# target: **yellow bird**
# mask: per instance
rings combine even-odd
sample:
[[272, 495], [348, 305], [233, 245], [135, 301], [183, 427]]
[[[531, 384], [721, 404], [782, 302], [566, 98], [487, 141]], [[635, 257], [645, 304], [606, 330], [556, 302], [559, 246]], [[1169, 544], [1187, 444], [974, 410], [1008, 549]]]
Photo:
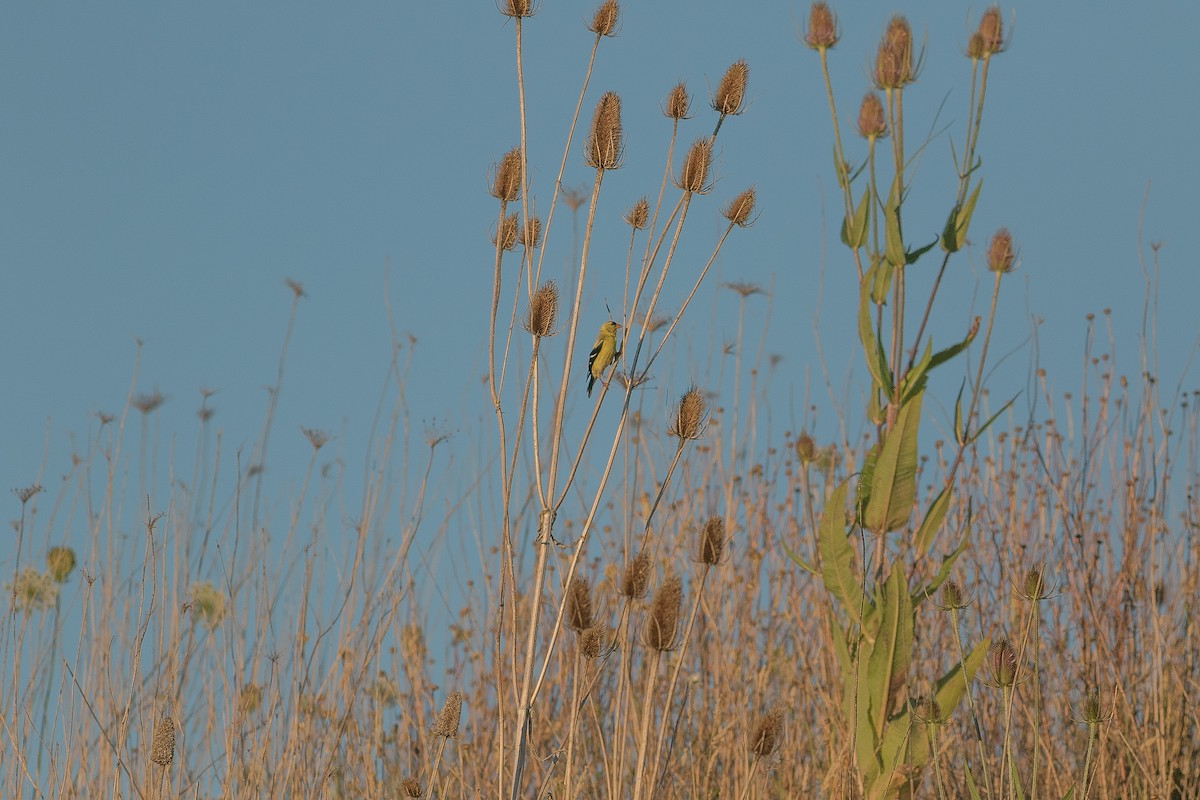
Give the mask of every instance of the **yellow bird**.
[[611, 320], [604, 323], [601, 327], [594, 345], [589, 356], [588, 366], [589, 372], [587, 390], [589, 398], [596, 381], [610, 365], [619, 357], [621, 351], [617, 348], [616, 335], [621, 325]]

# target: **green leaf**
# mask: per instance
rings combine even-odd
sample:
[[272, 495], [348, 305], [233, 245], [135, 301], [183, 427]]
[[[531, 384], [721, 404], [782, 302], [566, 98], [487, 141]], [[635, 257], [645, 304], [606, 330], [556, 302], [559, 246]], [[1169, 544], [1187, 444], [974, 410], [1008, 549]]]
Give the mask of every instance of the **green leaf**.
[[869, 187], [864, 190], [862, 198], [852, 216], [847, 215], [842, 222], [841, 237], [842, 242], [853, 249], [862, 248], [867, 242], [867, 225], [871, 194]]
[[960, 208], [956, 217], [955, 225], [956, 237], [956, 249], [960, 249], [965, 242], [968, 228], [971, 220], [982, 185], [982, 179], [979, 180], [965, 205]]
[[899, 216], [899, 209], [890, 205], [884, 209], [885, 229], [885, 256], [888, 262], [897, 267], [903, 267], [907, 262], [907, 254], [904, 247]]
[[911, 515], [916, 491], [917, 444], [921, 405], [923, 394], [919, 393], [901, 406], [892, 429], [887, 434], [875, 465], [870, 486], [870, 497], [864, 516], [864, 527], [876, 534], [881, 534], [898, 529], [906, 524]]
[[870, 500], [875, 468], [879, 453], [879, 445], [875, 444], [865, 455], [858, 476], [855, 497], [855, 519], [858, 525], [863, 525], [867, 508]]
[[951, 359], [967, 348], [973, 341], [979, 331], [980, 318], [976, 316], [965, 338], [960, 342], [935, 354], [931, 360], [928, 369], [931, 370]]
[[852, 565], [853, 551], [847, 539], [845, 523], [845, 501], [848, 488], [848, 480], [841, 483], [831, 494], [823, 510], [819, 526], [819, 541], [822, 577], [826, 589], [838, 599], [853, 620], [858, 621], [861, 589]]
[[807, 563], [797, 554], [791, 550], [785, 542], [781, 544], [788, 557], [796, 564], [810, 574], [817, 576], [821, 574], [815, 567]]
[[962, 413], [962, 394], [965, 387], [965, 382], [960, 388], [955, 402], [954, 423], [954, 433], [956, 442], [960, 447], [966, 445], [966, 434], [964, 428], [964, 423]]
[[1074, 782], [1063, 796], [1062, 800], [1073, 800], [1075, 792], [1076, 785]]
[[970, 796], [971, 800], [982, 800], [971, 771], [968, 765], [966, 769], [965, 774], [966, 783]]
[[886, 396], [891, 396], [893, 389], [891, 372], [881, 345], [875, 334], [870, 312], [869, 283], [864, 282], [860, 290], [859, 316], [858, 321], [860, 341], [862, 345], [868, 368], [876, 387]]
[[990, 425], [1013, 404], [1019, 395], [1016, 395], [1007, 402], [980, 427], [971, 437], [971, 441], [977, 440], [979, 436], [983, 434]]
[[905, 256], [906, 264], [913, 264], [923, 255], [934, 247], [938, 243], [938, 239], [936, 237], [932, 242], [913, 251], [906, 252]]
[[891, 284], [895, 268], [885, 259], [879, 259], [871, 273], [871, 301], [877, 306], [883, 305], [886, 301], [891, 289]]
[[947, 514], [952, 493], [952, 486], [945, 486], [930, 505], [916, 534], [914, 547], [919, 554], [927, 553], [932, 542], [934, 536], [941, 526]]
[[890, 695], [895, 680], [901, 681], [906, 677], [912, 653], [913, 635], [913, 611], [902, 562], [896, 561], [892, 566], [878, 605], [880, 624], [868, 661], [868, 679], [867, 688], [870, 695], [874, 729], [879, 737], [883, 736], [885, 723], [891, 712], [892, 705]]
[[931, 363], [932, 353], [932, 339], [927, 341], [925, 350], [920, 361], [915, 364], [904, 374], [901, 384], [901, 403], [906, 402], [917, 393], [923, 390], [925, 383], [925, 375]]

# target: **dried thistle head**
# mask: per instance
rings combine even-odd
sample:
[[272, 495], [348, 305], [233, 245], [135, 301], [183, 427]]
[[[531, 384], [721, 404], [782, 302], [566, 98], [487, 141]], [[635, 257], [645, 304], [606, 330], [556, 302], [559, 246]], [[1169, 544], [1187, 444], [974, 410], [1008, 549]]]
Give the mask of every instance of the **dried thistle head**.
[[47, 573], [55, 582], [60, 584], [65, 582], [76, 565], [76, 553], [71, 547], [57, 546], [49, 549], [46, 558]]
[[804, 41], [810, 48], [820, 51], [834, 47], [839, 40], [836, 18], [834, 14], [825, 2], [814, 2], [810, 7], [807, 29], [804, 36]]
[[685, 441], [698, 439], [702, 432], [706, 411], [706, 404], [703, 392], [697, 386], [691, 386], [681, 397], [676, 406], [675, 413], [668, 430], [669, 434], [679, 439], [679, 446], [682, 447]]
[[1034, 602], [1046, 599], [1051, 595], [1046, 586], [1044, 574], [1044, 565], [1039, 564], [1029, 568], [1025, 575], [1023, 583], [1018, 593], [1023, 599]]
[[493, 178], [490, 193], [493, 197], [505, 202], [515, 201], [519, 196], [522, 178], [522, 162], [521, 151], [517, 146], [507, 152], [493, 170]]
[[652, 599], [649, 615], [643, 630], [643, 641], [646, 646], [660, 652], [672, 649], [676, 644], [679, 627], [682, 598], [682, 581], [678, 575], [670, 575], [656, 591]]
[[991, 644], [988, 651], [988, 662], [991, 670], [992, 682], [998, 687], [1005, 688], [1010, 687], [1016, 682], [1018, 661], [1016, 652], [1011, 642], [1006, 638], [1002, 637]]
[[969, 604], [962, 587], [957, 581], [949, 580], [943, 585], [941, 592], [941, 607], [945, 610], [960, 610], [967, 607]]
[[736, 196], [722, 211], [722, 215], [730, 222], [741, 227], [748, 227], [751, 223], [750, 219], [754, 212], [756, 204], [756, 188], [752, 185]]
[[535, 248], [540, 244], [542, 236], [541, 226], [541, 222], [539, 218], [535, 216], [531, 216], [526, 221], [522, 229], [519, 239], [521, 246], [528, 250]]
[[987, 265], [989, 270], [1002, 274], [1011, 272], [1014, 266], [1015, 254], [1012, 236], [1008, 229], [1001, 227], [992, 237], [987, 252]]
[[992, 55], [1003, 52], [1006, 46], [1004, 38], [1002, 15], [999, 6], [993, 5], [986, 10], [981, 18], [976, 32], [979, 36], [982, 54], [982, 58], [988, 58]]
[[615, 92], [607, 92], [601, 97], [596, 106], [590, 131], [585, 148], [585, 162], [588, 166], [603, 170], [614, 170], [620, 166], [623, 150], [623, 134], [621, 116], [621, 100]]
[[625, 566], [618, 589], [619, 594], [629, 599], [640, 599], [646, 595], [648, 588], [651, 564], [649, 554], [643, 549]]
[[973, 61], [977, 61], [983, 58], [985, 54], [985, 48], [983, 36], [978, 31], [971, 34], [968, 40], [966, 51], [967, 56]]
[[712, 107], [723, 116], [740, 114], [744, 110], [745, 94], [749, 72], [748, 63], [743, 59], [739, 59], [727, 69], [716, 89], [712, 102]]
[[593, 626], [593, 611], [590, 582], [585, 576], [576, 575], [572, 580], [568, 588], [565, 607], [565, 621], [568, 628], [578, 633]]
[[897, 89], [915, 81], [913, 54], [913, 44], [911, 28], [906, 18], [901, 15], [895, 15], [890, 20], [877, 50], [874, 78], [877, 89]]
[[462, 701], [462, 692], [455, 691], [449, 693], [434, 725], [432, 731], [434, 735], [446, 738], [457, 738], [461, 719]]
[[699, 562], [709, 566], [714, 566], [720, 563], [724, 555], [727, 540], [724, 516], [714, 515], [708, 519], [700, 530], [697, 553]]
[[604, 622], [597, 622], [582, 632], [579, 641], [581, 655], [585, 658], [591, 660], [598, 658], [610, 651], [613, 638], [613, 631]]
[[329, 435], [325, 432], [314, 428], [301, 427], [301, 431], [315, 451], [319, 451], [330, 439]]
[[946, 722], [948, 718], [936, 697], [932, 695], [922, 695], [912, 701], [913, 716], [919, 721], [928, 724], [940, 725]]
[[504, 15], [509, 17], [518, 18], [531, 17], [537, 12], [533, 0], [500, 0], [500, 12]]
[[1099, 693], [1097, 689], [1091, 689], [1086, 696], [1082, 705], [1081, 712], [1082, 721], [1091, 726], [1095, 726], [1100, 724], [1108, 719], [1102, 710]]
[[150, 758], [152, 762], [165, 768], [173, 762], [175, 753], [176, 739], [176, 732], [173, 718], [169, 715], [163, 715], [156, 724], [153, 732]]
[[777, 748], [782, 737], [784, 714], [783, 709], [776, 707], [765, 714], [759, 719], [749, 749], [756, 758], [766, 758], [773, 754]]
[[861, 137], [871, 140], [887, 137], [887, 124], [886, 117], [882, 103], [878, 95], [873, 92], [867, 92], [861, 101], [858, 117], [858, 131]]
[[617, 0], [605, 0], [596, 9], [591, 23], [586, 27], [598, 36], [613, 36], [616, 32], [619, 16], [619, 8]]
[[687, 91], [685, 83], [681, 81], [674, 86], [668, 94], [664, 106], [664, 112], [667, 117], [676, 120], [687, 119], [690, 106], [690, 97]]
[[629, 225], [636, 230], [641, 230], [647, 227], [649, 219], [649, 207], [647, 197], [642, 197], [631, 206], [624, 216], [624, 221]]
[[507, 216], [497, 224], [497, 230], [494, 234], [491, 240], [493, 245], [497, 246], [504, 251], [509, 251], [513, 250], [517, 241], [518, 227], [518, 215], [514, 213]]
[[534, 336], [541, 337], [553, 335], [557, 318], [559, 299], [558, 289], [554, 281], [545, 281], [535, 292], [529, 306], [525, 322], [525, 329]]
[[684, 158], [676, 185], [683, 191], [696, 194], [704, 194], [711, 188], [708, 182], [708, 175], [712, 158], [712, 144], [709, 138], [705, 137], [695, 141]]
[[411, 798], [421, 798], [424, 794], [424, 790], [423, 786], [417, 778], [412, 776], [408, 776], [401, 780], [400, 786], [403, 796]]

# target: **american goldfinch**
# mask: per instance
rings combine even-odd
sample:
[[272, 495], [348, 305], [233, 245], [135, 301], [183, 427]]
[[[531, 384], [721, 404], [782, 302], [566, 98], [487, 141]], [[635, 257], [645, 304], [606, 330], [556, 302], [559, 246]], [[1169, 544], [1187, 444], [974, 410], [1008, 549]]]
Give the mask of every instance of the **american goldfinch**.
[[589, 371], [587, 390], [589, 398], [590, 397], [594, 384], [608, 367], [612, 365], [620, 353], [616, 341], [616, 332], [622, 327], [617, 323], [611, 320], [604, 323], [601, 327], [594, 345], [590, 353], [588, 365]]

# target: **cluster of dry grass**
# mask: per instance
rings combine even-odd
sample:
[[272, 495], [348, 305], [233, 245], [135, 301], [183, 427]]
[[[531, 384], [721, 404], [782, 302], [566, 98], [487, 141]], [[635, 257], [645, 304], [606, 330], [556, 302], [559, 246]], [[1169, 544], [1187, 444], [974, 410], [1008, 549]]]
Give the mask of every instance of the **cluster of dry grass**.
[[[901, 93], [920, 65], [893, 19], [876, 58], [877, 95], [863, 102], [857, 128], [872, 149], [862, 171], [836, 156], [847, 207], [843, 234], [865, 288], [860, 336], [880, 339], [866, 417], [840, 414], [825, 440], [769, 428], [765, 389], [780, 373], [734, 345], [727, 355], [731, 389], [725, 396], [679, 386], [670, 405], [645, 378], [706, 276], [701, 270], [672, 324], [660, 323], [656, 306], [692, 203], [707, 202], [716, 136], [743, 112], [749, 67], [735, 62], [709, 98], [715, 125], [676, 155], [680, 125], [699, 113], [682, 84], [662, 104], [672, 130], [658, 199], [635, 202], [625, 216], [630, 238], [622, 307], [623, 352], [578, 421], [566, 412], [590, 341], [583, 291], [598, 199], [606, 173], [622, 165], [621, 98], [602, 95], [583, 141], [583, 160], [596, 174], [591, 193], [553, 197], [545, 222], [532, 217], [524, 143], [499, 159], [490, 188], [498, 203], [488, 385], [496, 419], [479, 485], [434, 521], [426, 519], [429, 470], [446, 437], [430, 435], [426, 459], [391, 470], [394, 454], [411, 452], [403, 419], [403, 367], [348, 536], [327, 523], [340, 486], [319, 470], [326, 435], [305, 429], [314, 456], [283, 512], [259, 512], [271, 408], [250, 465], [237, 473], [231, 508], [216, 502], [226, 460], [204, 404], [190, 481], [174, 470], [167, 491], [126, 486], [128, 418], [148, 419], [163, 401], [131, 394], [121, 415], [102, 418], [59, 486], [21, 490], [0, 658], [0, 792], [12, 797], [919, 797], [1200, 797], [1200, 730], [1194, 697], [1200, 686], [1200, 549], [1196, 537], [1200, 420], [1194, 397], [1162, 394], [1143, 357], [1137, 380], [1125, 380], [1103, 346], [1088, 344], [1082, 388], [1063, 397], [1043, 372], [1023, 404], [992, 407], [981, 382], [991, 324], [960, 350], [971, 385], [951, 442], [919, 441], [911, 498], [871, 530], [879, 485], [902, 497], [901, 480], [879, 483], [889, 440], [921, 412], [911, 375], [937, 284], [915, 337], [903, 334], [903, 260], [898, 200], [876, 189], [875, 143], [884, 143], [904, 185]], [[419, 533], [444, 544], [450, 527], [479, 528], [480, 582], [466, 581], [465, 604], [454, 620], [418, 607], [427, 574], [412, 548]], [[569, 298], [541, 273], [557, 200], [588, 211]], [[974, 82], [964, 165], [973, 164], [989, 58], [1004, 50], [998, 14], [988, 11], [967, 49]], [[971, 167], [965, 168], [943, 242], [944, 265], [963, 243], [973, 204]], [[826, 79], [838, 25], [818, 2], [805, 32]], [[754, 220], [753, 189], [728, 198], [713, 262], [730, 235]], [[1014, 261], [1011, 236], [993, 236], [987, 257], [998, 287]], [[618, 24], [618, 6], [608, 0], [589, 23], [597, 49]], [[507, 0], [519, 57], [531, 5]], [[1088, 342], [1105, 341], [1108, 313], [1089, 321]], [[743, 317], [758, 287], [734, 285]], [[139, 446], [158, 448], [143, 423]], [[885, 640], [887, 670], [874, 669]]]

